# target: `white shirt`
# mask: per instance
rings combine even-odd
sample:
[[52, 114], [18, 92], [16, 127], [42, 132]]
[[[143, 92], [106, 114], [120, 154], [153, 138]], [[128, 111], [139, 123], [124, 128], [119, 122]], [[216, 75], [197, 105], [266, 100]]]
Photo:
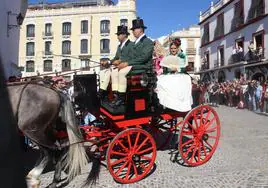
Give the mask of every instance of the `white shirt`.
[[136, 38], [135, 45], [141, 40], [141, 38], [145, 36], [145, 34], [141, 35], [137, 40]]
[[128, 40], [129, 39], [126, 40], [122, 43], [120, 47], [121, 49], [122, 50]]

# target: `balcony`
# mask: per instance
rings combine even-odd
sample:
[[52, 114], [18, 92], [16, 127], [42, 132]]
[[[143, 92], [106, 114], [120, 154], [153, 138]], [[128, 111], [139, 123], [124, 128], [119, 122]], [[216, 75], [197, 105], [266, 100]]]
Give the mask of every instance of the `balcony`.
[[63, 51], [62, 54], [64, 56], [70, 56], [71, 55], [71, 51]]
[[44, 32], [42, 33], [43, 39], [53, 39], [53, 32]]
[[71, 34], [71, 32], [63, 32], [62, 34], [63, 38], [70, 38]]
[[100, 36], [106, 36], [110, 35], [110, 30], [108, 29], [104, 30], [101, 30], [100, 34], [102, 35]]
[[224, 66], [224, 59], [219, 59], [221, 60], [214, 60], [214, 68], [218, 68], [222, 66]]
[[53, 57], [53, 52], [51, 51], [43, 51], [43, 56], [44, 58], [49, 57]]
[[203, 62], [201, 66], [201, 71], [209, 70], [209, 62]]
[[67, 71], [71, 71], [71, 67], [62, 67], [62, 71], [64, 72]]
[[101, 49], [100, 52], [102, 54], [109, 54], [110, 53], [110, 49]]
[[26, 56], [31, 56], [29, 57], [34, 56], [35, 56], [35, 53], [33, 52], [28, 52], [27, 51]]
[[249, 51], [248, 54], [248, 61], [249, 63], [253, 63], [265, 60], [266, 58], [265, 59], [264, 49], [260, 48], [262, 49], [258, 49], [253, 51]]
[[196, 55], [196, 49], [194, 48], [187, 48], [186, 50], [186, 54], [189, 55]]
[[232, 55], [229, 61], [229, 64], [233, 64], [241, 62], [245, 60], [244, 52], [238, 52], [240, 53], [232, 54]]
[[35, 37], [35, 33], [27, 33], [26, 37], [28, 41], [29, 40], [33, 40]]

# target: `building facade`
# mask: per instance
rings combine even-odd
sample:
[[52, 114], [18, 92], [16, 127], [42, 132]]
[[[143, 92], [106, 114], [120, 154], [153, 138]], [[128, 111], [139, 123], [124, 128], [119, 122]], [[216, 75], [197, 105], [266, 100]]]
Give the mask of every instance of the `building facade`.
[[[131, 25], [132, 20], [136, 18], [136, 4], [135, 0], [119, 0], [115, 5], [112, 1], [104, 0], [81, 0], [76, 2], [45, 4], [30, 5], [27, 12], [24, 23], [21, 30], [19, 63], [24, 69], [23, 76], [29, 76], [50, 74], [65, 74], [79, 69], [78, 74], [98, 72], [99, 70], [98, 64], [93, 62], [98, 62], [103, 58], [112, 58], [115, 54], [117, 48], [118, 42], [116, 34], [118, 25]], [[80, 71], [81, 68], [87, 68], [83, 71]], [[87, 67], [91, 67], [90, 71]]]
[[198, 71], [199, 71], [201, 66], [200, 61], [200, 57], [199, 52], [201, 43], [200, 36], [200, 27], [198, 26], [192, 26], [187, 29], [185, 29], [178, 31], [172, 33], [164, 39], [164, 43], [163, 44], [164, 46], [168, 51], [169, 47], [170, 41], [176, 39], [174, 38], [179, 38], [181, 41], [181, 48], [183, 51], [187, 56], [187, 61], [189, 69], [189, 73], [193, 74]]
[[203, 13], [200, 13], [201, 41], [201, 52], [202, 62], [200, 73], [201, 79], [205, 81], [212, 80], [222, 82], [226, 80], [239, 79], [243, 77], [247, 79], [253, 79], [261, 81], [267, 80], [268, 70], [267, 60], [268, 54], [268, 0], [220, 0], [215, 4], [211, 3], [211, 7]]
[[20, 25], [22, 24], [27, 8], [27, 0], [3, 0], [2, 2], [1, 0], [0, 13], [0, 21], [1, 25], [0, 30], [0, 56], [2, 63], [3, 68], [4, 70], [5, 78], [7, 79], [11, 76], [19, 76], [20, 72], [17, 65], [18, 65], [19, 43], [19, 35]]

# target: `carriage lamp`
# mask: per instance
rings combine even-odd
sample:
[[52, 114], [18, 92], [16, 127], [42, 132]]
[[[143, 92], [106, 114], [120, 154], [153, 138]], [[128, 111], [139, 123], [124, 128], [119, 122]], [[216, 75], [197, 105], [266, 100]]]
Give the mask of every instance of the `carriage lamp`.
[[149, 79], [147, 75], [145, 74], [143, 74], [140, 81], [141, 86], [146, 87], [148, 85], [149, 81]]
[[[12, 13], [12, 11], [8, 11], [7, 14], [7, 37], [9, 37], [9, 32], [12, 28], [16, 28], [22, 25], [24, 18], [21, 13], [17, 14], [16, 13]], [[10, 17], [12, 16], [16, 16], [16, 18], [17, 24], [10, 24]]]

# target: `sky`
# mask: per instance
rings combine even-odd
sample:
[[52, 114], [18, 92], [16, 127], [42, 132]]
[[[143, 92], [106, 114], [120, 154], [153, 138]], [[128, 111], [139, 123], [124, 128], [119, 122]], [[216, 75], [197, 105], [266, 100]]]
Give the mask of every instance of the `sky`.
[[[152, 0], [137, 0], [137, 16], [141, 17], [144, 21], [144, 22], [147, 27], [146, 34], [150, 37], [154, 39], [170, 34], [173, 31], [181, 30], [182, 29], [198, 23], [199, 19], [199, 14], [201, 10], [203, 12], [208, 9], [212, 0]], [[46, 2], [54, 2], [63, 1], [65, 0], [46, 0]], [[35, 3], [40, 0], [29, 0], [30, 3]]]

